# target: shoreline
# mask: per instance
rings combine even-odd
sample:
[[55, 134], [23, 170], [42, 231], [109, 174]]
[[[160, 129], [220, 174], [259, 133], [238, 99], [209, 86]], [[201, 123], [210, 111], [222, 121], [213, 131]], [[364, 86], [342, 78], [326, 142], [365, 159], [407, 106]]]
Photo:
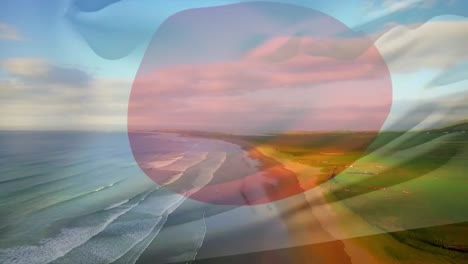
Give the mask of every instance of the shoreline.
[[[320, 168], [314, 167], [293, 161], [290, 157], [278, 151], [272, 145], [256, 145], [236, 136], [186, 133], [176, 133], [181, 136], [218, 140], [233, 144], [239, 147], [248, 154], [249, 158], [258, 161], [258, 170], [262, 171], [273, 167], [276, 168], [275, 175], [286, 173], [293, 174], [302, 191], [293, 195], [292, 199], [287, 200], [288, 196], [278, 199], [274, 199], [272, 205], [277, 207], [282, 213], [278, 215], [288, 228], [289, 232], [288, 238], [291, 242], [289, 249], [281, 248], [271, 251], [257, 253], [270, 257], [275, 255], [274, 251], [286, 249], [294, 260], [305, 262], [313, 260], [318, 262], [347, 264], [360, 263], [384, 263], [382, 264], [392, 263], [396, 260], [385, 254], [382, 248], [378, 248], [375, 242], [382, 245], [387, 243], [394, 244], [393, 239], [387, 235], [377, 238], [377, 241], [356, 236], [356, 230], [362, 230], [364, 234], [381, 233], [373, 231], [374, 227], [337, 200], [331, 198], [327, 190], [329, 186], [328, 182], [332, 177], [321, 172]], [[291, 207], [300, 204], [307, 204], [308, 206], [290, 214]], [[346, 219], [347, 223], [352, 222], [353, 231], [348, 230], [349, 224], [345, 224], [341, 219]]]
[[[308, 190], [304, 194], [312, 210], [312, 214], [316, 217], [322, 228], [339, 241], [344, 244], [344, 250], [350, 258], [350, 263], [389, 264], [399, 261], [387, 253], [386, 248], [398, 249], [409, 254], [424, 254], [424, 253], [399, 242], [391, 235], [383, 232], [377, 227], [373, 226], [359, 215], [355, 213], [343, 203], [335, 198], [328, 190], [331, 186], [329, 180]], [[305, 171], [300, 169], [306, 165], [287, 160], [283, 160], [279, 157], [277, 162], [283, 162], [286, 168], [299, 174]], [[269, 156], [277, 157], [276, 153], [267, 150], [265, 155]], [[402, 263], [420, 263], [409, 258]], [[353, 230], [348, 230], [351, 225]], [[362, 233], [362, 235], [357, 235], [357, 233]]]
[[[314, 173], [314, 167], [293, 161], [290, 157], [278, 151], [272, 145], [255, 145], [242, 139], [229, 139], [216, 137], [218, 139], [235, 144], [255, 153], [259, 156], [259, 160], [273, 160], [278, 163], [285, 169], [294, 173], [301, 184], [306, 184], [306, 186], [300, 185], [304, 190], [305, 199], [309, 205], [312, 213], [301, 213], [317, 220], [320, 227], [333, 237], [337, 237], [336, 241], [344, 245], [343, 249], [350, 260], [348, 263], [390, 264], [400, 261], [387, 251], [390, 250], [402, 252], [408, 256], [400, 263], [418, 263], [425, 259], [442, 258], [443, 256], [419, 250], [397, 240], [390, 234], [385, 233], [377, 227], [372, 225], [359, 215], [354, 212], [342, 202], [334, 197], [329, 191], [331, 187], [330, 177], [324, 181], [312, 182], [313, 186], [310, 186], [310, 181], [302, 182], [301, 179], [311, 178], [309, 173]], [[324, 261], [331, 260], [336, 260], [335, 251], [327, 254], [326, 250], [314, 252], [314, 246], [320, 248], [319, 244], [326, 244], [330, 242], [315, 244], [313, 242], [297, 244], [304, 249], [291, 248], [291, 252], [300, 252], [296, 255], [305, 256], [304, 260], [317, 258], [315, 254], [322, 255]], [[285, 222], [293, 231], [296, 226], [304, 225], [303, 221], [295, 223], [285, 218]], [[329, 246], [339, 251], [339, 245]], [[300, 234], [297, 241], [302, 241]], [[316, 176], [321, 173], [315, 170]], [[294, 234], [291, 239], [296, 239]], [[338, 263], [346, 263], [342, 261]]]
[[[282, 161], [273, 155], [269, 154], [260, 146], [255, 146], [254, 144], [242, 139], [226, 138], [220, 138], [216, 137], [216, 139], [222, 140], [239, 146], [248, 153], [250, 158], [260, 161], [259, 170], [262, 170], [271, 166], [276, 166], [287, 172], [292, 173], [297, 180], [302, 192], [293, 195], [299, 197], [303, 196], [303, 203], [309, 204], [310, 211], [309, 214], [311, 222], [315, 222], [318, 226], [321, 236], [331, 236], [331, 240], [322, 243], [312, 244], [306, 244], [291, 248], [291, 252], [298, 261], [306, 261], [313, 259], [323, 261], [327, 261], [331, 260], [338, 261], [342, 264], [363, 263], [361, 262], [353, 262], [352, 259], [362, 260], [363, 254], [362, 250], [356, 250], [357, 247], [343, 240], [337, 239], [333, 239], [336, 232], [327, 227], [327, 223], [319, 216], [324, 213], [329, 217], [331, 213], [324, 210], [333, 210], [328, 204], [323, 193], [319, 197], [321, 201], [328, 209], [318, 209], [311, 204], [306, 194], [307, 190], [311, 189], [310, 182], [307, 183], [301, 182], [300, 176], [304, 176], [304, 171], [299, 171], [293, 166], [291, 161]], [[297, 230], [296, 221], [301, 220], [290, 216], [281, 214], [280, 216], [283, 220], [290, 230], [290, 239], [294, 244], [304, 239], [304, 231], [311, 233], [317, 231], [317, 225], [311, 230]], [[379, 263], [370, 256], [365, 256], [366, 263]], [[319, 188], [321, 185], [314, 180], [312, 188]], [[311, 167], [314, 173], [322, 174], [319, 169]], [[289, 208], [282, 208], [286, 213]], [[278, 203], [278, 206], [283, 205], [284, 203]], [[307, 166], [300, 163], [301, 167]], [[352, 248], [352, 250], [347, 250], [347, 248]], [[305, 172], [311, 172], [309, 169]]]
[[[225, 135], [202, 134], [186, 133], [179, 133], [180, 136], [193, 137], [222, 141], [236, 146], [246, 153], [249, 159], [258, 162], [255, 167], [256, 172], [246, 175], [241, 178], [237, 175], [233, 176], [233, 173], [226, 173], [219, 175], [216, 173], [211, 185], [205, 187], [215, 189], [219, 185], [221, 190], [230, 191], [223, 187], [227, 184], [232, 184], [232, 187], [237, 186], [232, 183], [237, 182], [240, 186], [240, 193], [246, 203], [219, 203], [226, 205], [258, 205], [266, 203], [278, 201], [304, 192], [305, 190], [300, 185], [295, 172], [288, 169], [283, 164], [273, 157], [268, 156], [261, 152], [257, 146], [241, 138], [230, 137]], [[288, 188], [278, 188], [278, 186], [285, 186]], [[221, 179], [216, 177], [224, 177]]]
[[[337, 214], [344, 214], [346, 219], [352, 218], [356, 219], [360, 217], [356, 215], [343, 205], [336, 203], [339, 201], [330, 201], [331, 197], [327, 196], [324, 184], [317, 183], [314, 187], [305, 189], [304, 195], [307, 203], [310, 205], [311, 212], [318, 221], [322, 229], [328, 233], [333, 237], [341, 237], [345, 234], [348, 233], [342, 223], [339, 223], [339, 219], [337, 219]], [[349, 257], [350, 261], [349, 263], [386, 263], [372, 254], [359, 243], [348, 239], [336, 239], [336, 241], [340, 241], [344, 247], [343, 249]], [[279, 159], [276, 161], [283, 164], [286, 168], [296, 173], [300, 180], [300, 174], [306, 174], [311, 172], [311, 170], [304, 167], [311, 167], [306, 165], [297, 163], [289, 160], [283, 160]], [[271, 151], [271, 149], [266, 151], [261, 149], [261, 147], [256, 149], [257, 151], [268, 157], [277, 157]], [[371, 228], [366, 222], [364, 226], [359, 228]], [[359, 218], [359, 221], [364, 225], [363, 220]], [[306, 177], [311, 175], [301, 175]], [[319, 205], [314, 205], [318, 202], [319, 200]], [[329, 259], [334, 259], [331, 255]]]
[[[288, 237], [284, 238], [289, 240], [291, 247], [287, 248], [281, 248], [271, 251], [265, 251], [256, 253], [268, 258], [272, 258], [277, 250], [282, 251], [286, 250], [295, 263], [300, 263], [313, 261], [320, 263], [329, 263], [352, 264], [351, 257], [345, 250], [345, 246], [342, 240], [335, 239], [316, 215], [313, 210], [304, 210], [307, 214], [307, 221], [304, 226], [304, 219], [301, 214], [290, 214], [291, 208], [300, 205], [309, 205], [308, 208], [313, 209], [308, 200], [305, 194], [308, 188], [304, 188], [301, 184], [299, 177], [303, 175], [293, 168], [289, 168], [291, 164], [283, 161], [272, 155], [263, 151], [262, 147], [256, 145], [241, 138], [235, 138], [223, 135], [212, 135], [185, 133], [180, 136], [197, 137], [219, 140], [230, 143], [240, 147], [244, 151], [248, 153], [249, 158], [259, 161], [258, 171], [262, 172], [275, 168], [271, 173], [273, 178], [276, 177], [281, 178], [281, 175], [287, 175], [295, 179], [293, 183], [301, 190], [296, 193], [288, 195], [279, 199], [271, 199], [271, 205], [277, 208], [279, 212], [278, 219], [284, 223], [288, 230]], [[307, 243], [308, 238], [318, 236], [323, 243]], [[319, 172], [314, 168], [314, 173]], [[268, 193], [267, 197], [272, 198]], [[314, 186], [318, 185], [314, 181]]]

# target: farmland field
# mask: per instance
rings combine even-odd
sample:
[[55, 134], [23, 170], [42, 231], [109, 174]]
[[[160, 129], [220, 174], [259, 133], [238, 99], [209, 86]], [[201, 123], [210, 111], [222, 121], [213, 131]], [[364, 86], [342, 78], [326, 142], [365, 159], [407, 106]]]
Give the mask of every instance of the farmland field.
[[311, 169], [298, 169], [295, 173], [302, 185], [309, 189], [319, 186], [327, 190], [324, 195], [329, 203], [347, 208], [369, 225], [382, 231], [381, 233], [348, 239], [353, 242], [361, 245], [384, 262], [421, 263], [466, 263], [468, 246], [468, 239], [465, 235], [468, 229], [468, 202], [466, 198], [468, 159], [468, 134], [465, 130], [467, 125], [462, 123], [457, 125], [435, 130], [408, 132], [383, 132], [379, 134], [372, 132], [312, 132], [251, 136], [236, 136], [216, 135], [221, 139], [232, 141], [242, 140], [266, 155], [284, 163], [302, 164]]

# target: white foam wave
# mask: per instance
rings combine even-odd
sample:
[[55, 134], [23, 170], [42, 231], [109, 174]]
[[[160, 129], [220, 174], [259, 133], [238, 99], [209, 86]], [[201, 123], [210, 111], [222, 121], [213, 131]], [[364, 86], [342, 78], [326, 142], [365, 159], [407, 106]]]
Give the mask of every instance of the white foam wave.
[[210, 182], [213, 178], [215, 173], [221, 166], [225, 161], [228, 154], [224, 152], [220, 152], [212, 155], [206, 162], [207, 164], [200, 168], [197, 174], [197, 177], [194, 177], [192, 184], [193, 188], [190, 190], [184, 193], [185, 196], [189, 196], [195, 193], [201, 189]]
[[165, 220], [170, 213], [182, 203], [185, 198], [180, 195], [172, 194], [161, 197], [157, 193], [148, 197], [140, 204], [125, 215], [112, 222], [101, 232], [67, 254], [61, 258], [57, 259], [57, 263], [92, 263], [99, 264], [110, 263], [120, 258], [133, 247], [150, 235], [153, 229], [160, 224], [161, 221]]
[[43, 239], [36, 245], [24, 246], [2, 249], [0, 251], [0, 263], [23, 264], [45, 264], [65, 255], [75, 248], [83, 244], [93, 237], [101, 232], [116, 219], [129, 211], [138, 205], [141, 200], [133, 204], [126, 205], [122, 205], [111, 210], [108, 210], [108, 215], [106, 219], [98, 224], [91, 226], [79, 227], [65, 228], [55, 237]]
[[54, 263], [90, 263], [99, 264], [110, 263], [124, 255], [126, 251], [148, 236], [153, 228], [161, 221], [162, 217], [153, 217], [151, 218], [137, 219], [129, 221], [121, 221], [117, 220], [112, 223], [104, 230], [83, 244], [73, 250], [66, 255], [58, 259]]
[[202, 245], [206, 235], [207, 231], [207, 226], [205, 217], [205, 213], [204, 212], [202, 219], [201, 218], [202, 224], [200, 231], [200, 236], [198, 242], [195, 247], [194, 253], [190, 260], [188, 261], [194, 261]]
[[[194, 165], [202, 161], [207, 163], [200, 167], [192, 182], [193, 188], [182, 195], [178, 194], [155, 195], [148, 193], [138, 201], [129, 205], [127, 200], [110, 206], [104, 210], [108, 215], [105, 220], [96, 225], [80, 227], [65, 228], [55, 237], [42, 240], [38, 245], [9, 248], [0, 250], [0, 263], [29, 264], [36, 264], [49, 263], [63, 257], [73, 256], [71, 252], [80, 247], [87, 250], [75, 250], [82, 253], [77, 255], [81, 261], [83, 256], [90, 255], [100, 256], [100, 260], [106, 263], [117, 260], [139, 243], [149, 236], [154, 237], [160, 232], [152, 233], [159, 225], [163, 225], [167, 216], [183, 203], [188, 197], [202, 188], [212, 180], [214, 174], [226, 159], [226, 153], [212, 153], [208, 159], [206, 153], [189, 162]], [[137, 215], [141, 213], [152, 216], [147, 219], [134, 220], [125, 222], [119, 221], [113, 224], [116, 219], [131, 211]], [[128, 240], [124, 250], [120, 248], [117, 252], [112, 246], [119, 235]], [[139, 249], [134, 253], [138, 253], [134, 260], [135, 262], [151, 241], [142, 244], [143, 249]], [[103, 241], [109, 246], [109, 250], [102, 250]], [[102, 239], [106, 233], [109, 233], [106, 239]], [[175, 165], [175, 162], [167, 166]], [[186, 160], [186, 164], [190, 163]]]
[[150, 244], [156, 237], [159, 233], [166, 222], [169, 215], [165, 214], [162, 218], [160, 222], [155, 226], [149, 235], [144, 238], [134, 246], [126, 252], [120, 258], [113, 262], [113, 264], [135, 264], [143, 252], [147, 249]]
[[169, 184], [173, 183], [179, 179], [180, 179], [180, 178], [183, 174], [183, 172], [179, 173], [173, 176], [168, 180], [161, 185], [164, 186], [165, 186]]
[[103, 186], [100, 187], [94, 190], [93, 191], [93, 192], [97, 192], [111, 187], [120, 182], [121, 181], [118, 181], [114, 182], [110, 184]]
[[182, 158], [183, 158], [183, 156], [180, 156], [165, 160], [157, 161], [148, 162], [146, 165], [147, 168], [159, 168], [167, 166], [173, 163]]
[[[191, 183], [196, 186], [182, 195], [178, 194], [170, 194], [160, 197], [148, 197], [147, 203], [143, 204], [132, 210], [136, 212], [144, 212], [163, 217], [171, 213], [185, 201], [188, 197], [202, 188], [210, 182], [213, 178], [214, 174], [226, 160], [227, 154], [224, 152], [210, 155], [209, 159], [205, 154], [204, 159], [207, 164], [201, 167], [197, 173], [195, 180]], [[144, 252], [160, 231], [158, 229], [156, 233], [152, 233], [140, 241], [142, 244], [136, 244], [133, 248], [128, 250], [127, 253], [122, 255], [115, 263], [136, 263], [140, 256]], [[197, 240], [193, 243], [193, 250], [176, 257], [176, 259], [185, 260], [193, 260], [196, 256], [203, 242], [206, 232], [206, 224], [204, 216], [203, 217], [198, 225], [201, 226]], [[156, 212], [164, 212], [164, 214], [158, 213]]]
[[196, 221], [189, 223], [190, 227], [194, 230], [190, 235], [191, 239], [185, 241], [185, 245], [181, 245], [178, 247], [184, 248], [184, 252], [180, 254], [170, 257], [164, 260], [164, 262], [171, 263], [190, 263], [194, 261], [202, 245], [206, 235], [207, 229], [205, 215], [203, 214], [202, 218]]
[[208, 153], [204, 152], [199, 152], [201, 153], [190, 153], [184, 156], [183, 158], [179, 159], [172, 163], [163, 167], [161, 167], [161, 169], [173, 171], [177, 171], [182, 172], [191, 167], [205, 160], [206, 160]]
[[159, 233], [167, 220], [168, 215], [172, 213], [175, 209], [179, 207], [186, 198], [182, 196], [182, 197], [169, 207], [162, 216], [162, 220], [160, 222], [160, 226], [159, 224], [153, 229], [151, 233], [132, 248], [130, 249], [118, 259], [112, 263], [117, 264], [133, 264], [137, 262], [143, 252], [144, 252]]
[[115, 208], [120, 206], [128, 202], [129, 200], [130, 199], [125, 199], [127, 200], [124, 200], [120, 202], [113, 204], [105, 208], [104, 210], [107, 210]]

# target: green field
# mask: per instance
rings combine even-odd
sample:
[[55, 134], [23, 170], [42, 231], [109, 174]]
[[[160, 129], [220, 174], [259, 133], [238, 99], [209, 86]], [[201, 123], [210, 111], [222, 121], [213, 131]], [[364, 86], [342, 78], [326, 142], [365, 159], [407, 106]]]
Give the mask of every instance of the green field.
[[374, 247], [380, 243], [381, 252], [397, 261], [405, 261], [420, 263], [427, 261], [434, 263], [465, 263], [468, 256], [468, 124], [463, 123], [439, 129], [414, 132], [383, 132], [379, 134], [364, 132], [345, 132], [301, 133], [260, 136], [245, 136], [241, 138], [257, 146], [267, 146], [275, 149], [281, 156], [300, 163], [320, 168], [322, 175], [313, 175], [309, 177], [318, 177], [332, 189], [327, 198], [331, 201], [339, 201], [370, 224], [390, 234], [393, 239], [415, 251], [411, 253], [394, 243], [385, 244], [379, 235], [360, 240]]
[[379, 133], [371, 132], [300, 132], [254, 136], [241, 136], [207, 133], [198, 133], [198, 135], [230, 141], [248, 142], [248, 146], [273, 149], [275, 153], [273, 158], [290, 161], [318, 168], [320, 173], [306, 176], [326, 186], [329, 191], [326, 198], [329, 202], [342, 204], [372, 226], [382, 230], [383, 234], [351, 239], [365, 245], [371, 253], [393, 263], [468, 263], [468, 123], [461, 123], [438, 129], [411, 132], [389, 131]]

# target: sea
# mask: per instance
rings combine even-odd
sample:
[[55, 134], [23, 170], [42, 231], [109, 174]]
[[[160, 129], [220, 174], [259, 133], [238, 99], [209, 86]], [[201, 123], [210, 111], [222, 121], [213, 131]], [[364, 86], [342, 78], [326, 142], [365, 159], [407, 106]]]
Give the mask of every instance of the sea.
[[[135, 160], [129, 142], [128, 134], [123, 132], [93, 132], [49, 131], [45, 132], [5, 131], [0, 133], [0, 263], [23, 263], [27, 264], [52, 263], [159, 263], [188, 262], [195, 259], [204, 242], [207, 230], [206, 223], [206, 206], [200, 206], [201, 203], [174, 192], [156, 183], [145, 174]], [[140, 137], [150, 137], [154, 147], [144, 166], [175, 171], [177, 177], [169, 179], [169, 183], [177, 181], [189, 167], [192, 174], [197, 166], [204, 169], [196, 176], [200, 188], [211, 180], [214, 174], [228, 158], [246, 154], [239, 146], [218, 140], [186, 137], [167, 133], [142, 133]], [[210, 206], [211, 214], [232, 209], [228, 206]], [[244, 165], [245, 174], [255, 169], [258, 164], [251, 162]], [[172, 216], [184, 207], [188, 213]], [[179, 226], [178, 231], [170, 231]]]

